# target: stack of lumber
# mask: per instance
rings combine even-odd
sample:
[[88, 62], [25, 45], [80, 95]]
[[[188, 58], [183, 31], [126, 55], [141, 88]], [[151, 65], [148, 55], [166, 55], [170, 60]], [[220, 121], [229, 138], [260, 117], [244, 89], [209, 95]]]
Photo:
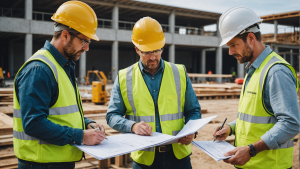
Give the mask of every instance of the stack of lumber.
[[0, 106], [14, 105], [13, 104], [13, 88], [0, 88]]
[[241, 91], [242, 85], [240, 85], [233, 83], [227, 83], [223, 84], [192, 84], [194, 90], [198, 99], [216, 99], [225, 98], [223, 99], [232, 98], [239, 98], [239, 96]]

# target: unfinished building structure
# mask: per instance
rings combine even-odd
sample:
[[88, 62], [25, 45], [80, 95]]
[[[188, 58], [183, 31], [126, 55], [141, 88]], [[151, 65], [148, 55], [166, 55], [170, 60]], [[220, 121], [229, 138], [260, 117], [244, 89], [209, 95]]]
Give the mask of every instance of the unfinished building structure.
[[[264, 43], [271, 46], [273, 50], [279, 54], [288, 62], [295, 68], [296, 72], [299, 72], [299, 29], [300, 11], [293, 11], [295, 12], [291, 12], [269, 15], [260, 17], [263, 19], [263, 23], [267, 23], [274, 24], [274, 34], [264, 34], [262, 37], [262, 41], [263, 39]], [[278, 27], [282, 25], [286, 27], [282, 28]]]
[[[87, 70], [96, 69], [104, 71], [107, 76], [113, 79], [117, 76], [117, 71], [128, 66], [139, 60], [138, 56], [135, 52], [134, 47], [131, 41], [132, 29], [136, 21], [145, 16], [149, 16], [160, 22], [165, 33], [166, 43], [162, 57], [163, 59], [171, 62], [185, 65], [189, 73], [207, 73], [210, 69], [213, 73], [220, 74], [230, 74], [231, 68], [237, 69], [238, 65], [236, 59], [228, 55], [228, 48], [219, 46], [221, 39], [217, 31], [213, 32], [208, 32], [204, 31], [204, 26], [213, 24], [217, 24], [219, 17], [222, 14], [156, 4], [127, 0], [112, 1], [110, 0], [82, 0], [95, 10], [98, 18], [98, 24], [97, 35], [100, 39], [99, 43], [94, 41], [90, 44], [90, 51], [83, 54], [76, 66], [76, 74], [82, 83]], [[20, 67], [34, 52], [43, 47], [45, 40], [51, 40], [53, 33], [53, 22], [50, 18], [59, 6], [66, 1], [58, 0], [54, 1], [50, 0], [4, 0], [0, 2], [0, 37], [1, 51], [0, 56], [1, 66], [6, 69], [14, 76]], [[237, 71], [240, 76], [244, 76], [242, 65], [241, 69]]]

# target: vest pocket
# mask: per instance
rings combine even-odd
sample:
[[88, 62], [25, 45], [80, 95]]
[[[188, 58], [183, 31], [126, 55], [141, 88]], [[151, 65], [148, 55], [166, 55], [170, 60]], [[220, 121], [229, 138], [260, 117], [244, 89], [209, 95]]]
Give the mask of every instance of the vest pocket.
[[178, 105], [177, 101], [178, 103], [177, 99], [177, 95], [170, 95], [166, 97], [167, 101], [166, 100], [168, 110], [168, 114], [171, 114], [178, 113], [178, 106], [176, 105]]

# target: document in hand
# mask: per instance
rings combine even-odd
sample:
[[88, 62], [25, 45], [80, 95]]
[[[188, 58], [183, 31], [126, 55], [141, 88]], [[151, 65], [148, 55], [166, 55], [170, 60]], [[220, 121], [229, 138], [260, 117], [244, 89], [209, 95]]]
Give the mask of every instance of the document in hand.
[[218, 161], [232, 157], [233, 156], [224, 156], [223, 154], [234, 149], [236, 147], [230, 144], [223, 140], [224, 141], [214, 141], [216, 142], [210, 141], [192, 141], [193, 144], [202, 150], [207, 154], [213, 158], [214, 160]]
[[205, 118], [196, 120], [190, 120], [180, 132], [175, 136], [154, 132], [153, 131], [153, 136], [143, 136], [130, 133], [122, 134], [113, 136], [109, 136], [104, 140], [98, 145], [91, 146], [83, 145], [74, 145], [79, 149], [91, 155], [99, 160], [101, 160], [121, 155], [126, 154], [131, 152], [148, 148], [161, 145], [174, 143], [180, 138], [194, 133], [212, 120], [215, 116]]

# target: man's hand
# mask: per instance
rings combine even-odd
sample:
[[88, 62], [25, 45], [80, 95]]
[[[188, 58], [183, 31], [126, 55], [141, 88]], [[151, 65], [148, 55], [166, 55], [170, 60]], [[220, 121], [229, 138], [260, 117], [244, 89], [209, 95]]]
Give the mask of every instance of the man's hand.
[[132, 132], [138, 135], [152, 136], [152, 126], [147, 123], [143, 121], [139, 122], [141, 123], [137, 123], [133, 124], [132, 128]]
[[222, 125], [220, 125], [216, 127], [213, 134], [214, 139], [218, 134], [218, 138], [215, 140], [219, 141], [224, 140], [229, 136], [231, 129], [229, 125], [224, 125], [222, 129], [219, 131], [218, 131], [221, 126]]
[[96, 123], [89, 123], [88, 125], [88, 129], [93, 129], [90, 125], [90, 124], [94, 126], [96, 128], [98, 128], [98, 126], [101, 130], [102, 131], [105, 133], [105, 129], [103, 125], [100, 125]]
[[[94, 145], [99, 144], [106, 138], [105, 134], [105, 130], [103, 126], [101, 125], [99, 125], [95, 123], [91, 124], [96, 128], [98, 127], [102, 130], [100, 131], [97, 129], [93, 129], [83, 130], [83, 138], [82, 143], [86, 145]], [[88, 128], [91, 128], [89, 125]]]
[[226, 153], [224, 153], [224, 156], [227, 156], [234, 155], [234, 156], [228, 159], [223, 160], [224, 162], [229, 163], [233, 165], [240, 165], [240, 166], [244, 165], [249, 161], [251, 157], [249, 151], [250, 153], [250, 147], [248, 146], [241, 146], [243, 147], [238, 147], [233, 150], [230, 151]]
[[194, 134], [190, 134], [192, 135], [188, 135], [179, 139], [178, 142], [179, 143], [186, 145], [189, 145], [192, 141], [194, 137]]

